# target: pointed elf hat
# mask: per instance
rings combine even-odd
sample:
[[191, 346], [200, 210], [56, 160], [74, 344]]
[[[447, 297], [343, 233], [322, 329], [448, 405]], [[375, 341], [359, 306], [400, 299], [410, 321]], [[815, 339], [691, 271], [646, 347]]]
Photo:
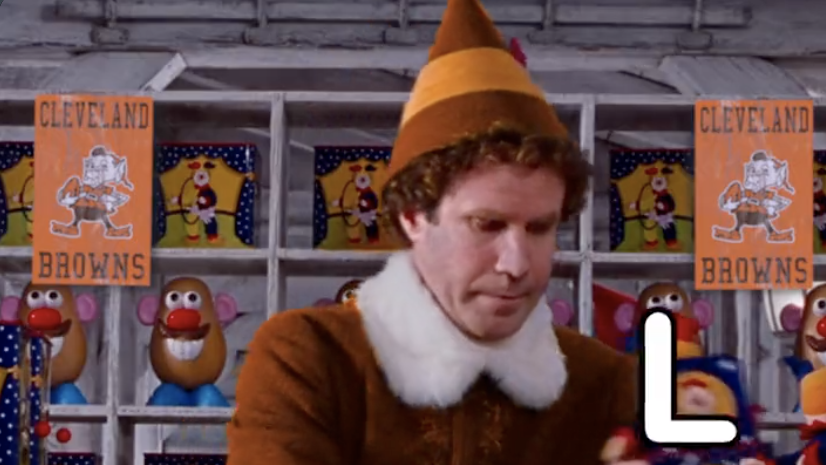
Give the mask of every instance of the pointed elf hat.
[[522, 131], [526, 134], [564, 136], [567, 132], [553, 108], [546, 102], [543, 90], [532, 81], [526, 68], [514, 58], [479, 0], [449, 0], [429, 55], [429, 62], [422, 68], [404, 110], [388, 171], [389, 177], [399, 171], [415, 158], [423, 154], [452, 144], [464, 137], [485, 132], [498, 125]]
[[821, 415], [826, 414], [826, 368], [820, 368], [804, 376], [800, 383], [800, 406], [803, 413], [810, 416]]

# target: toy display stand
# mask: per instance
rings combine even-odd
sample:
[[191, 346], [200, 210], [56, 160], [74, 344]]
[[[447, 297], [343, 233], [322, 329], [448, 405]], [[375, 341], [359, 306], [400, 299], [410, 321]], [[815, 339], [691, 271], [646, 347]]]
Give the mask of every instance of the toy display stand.
[[[269, 156], [263, 156], [260, 186], [269, 186], [259, 204], [269, 209], [261, 216], [266, 222], [255, 225], [258, 248], [156, 248], [151, 252], [155, 274], [256, 277], [266, 280], [266, 297], [261, 303], [268, 317], [287, 309], [288, 283], [295, 277], [324, 277], [353, 278], [369, 276], [382, 268], [388, 253], [376, 251], [317, 250], [296, 246], [288, 242], [291, 202], [288, 187], [298, 171], [287, 172], [291, 159], [307, 156], [306, 152], [292, 156], [290, 134], [338, 127], [363, 129], [396, 127], [409, 94], [390, 92], [163, 91], [150, 93], [164, 122], [177, 118], [189, 125], [243, 131], [236, 134], [262, 134], [260, 128], [269, 124]], [[140, 465], [152, 446], [135, 439], [137, 429], [146, 430], [172, 424], [227, 424], [233, 413], [233, 408], [148, 407], [145, 399], [121, 398], [122, 386], [136, 382], [138, 376], [122, 358], [131, 337], [126, 325], [135, 304], [130, 298], [132, 288], [106, 287], [101, 365], [105, 368], [105, 379], [99, 380], [106, 397], [91, 406], [44, 405], [44, 421], [99, 423], [102, 465], [120, 465], [119, 457], [130, 450], [134, 455], [129, 460]], [[580, 217], [562, 227], [560, 243], [573, 246], [554, 255], [554, 278], [575, 282], [574, 305], [579, 331], [594, 335], [593, 283], [605, 280], [662, 280], [679, 281], [693, 279], [694, 255], [684, 251], [610, 253], [607, 236], [598, 222], [610, 215], [593, 199], [606, 193], [607, 186], [598, 184], [590, 194]], [[590, 163], [604, 157], [597, 153], [596, 131], [690, 131], [696, 97], [673, 95], [615, 95], [547, 94], [547, 101], [554, 105]], [[753, 292], [727, 293], [717, 308], [725, 308], [733, 323], [725, 326], [727, 334], [716, 336], [725, 345], [731, 340], [747, 341], [728, 345], [747, 366], [747, 383], [758, 383], [761, 351], [754, 342], [760, 340], [756, 309], [761, 297]], [[38, 91], [0, 90], [3, 107], [2, 126], [32, 126], [32, 106]], [[0, 247], [0, 273], [31, 273], [31, 247]], [[762, 428], [792, 429], [800, 422], [801, 416], [778, 411], [760, 416]], [[815, 265], [819, 272], [826, 270], [826, 256], [816, 256]], [[815, 101], [820, 112], [826, 101]], [[311, 301], [321, 296], [303, 296]], [[49, 395], [41, 393], [44, 402]]]

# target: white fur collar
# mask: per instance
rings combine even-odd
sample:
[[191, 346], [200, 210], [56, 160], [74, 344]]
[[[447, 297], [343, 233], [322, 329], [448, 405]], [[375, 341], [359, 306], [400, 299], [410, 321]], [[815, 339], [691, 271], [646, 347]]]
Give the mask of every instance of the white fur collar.
[[543, 299], [517, 334], [495, 346], [486, 346], [473, 342], [462, 334], [444, 314], [420, 279], [407, 252], [392, 255], [384, 270], [361, 285], [358, 291], [358, 304], [367, 334], [391, 389], [408, 405], [444, 407], [458, 403], [483, 372], [498, 380], [500, 389], [518, 404], [535, 409], [546, 408], [560, 396], [567, 380], [565, 361], [552, 326], [552, 314]]

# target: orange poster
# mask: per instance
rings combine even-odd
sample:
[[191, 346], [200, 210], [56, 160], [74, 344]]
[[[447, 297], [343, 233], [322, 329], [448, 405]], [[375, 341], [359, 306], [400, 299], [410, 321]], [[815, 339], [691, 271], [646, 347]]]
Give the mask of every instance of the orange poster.
[[695, 287], [700, 290], [808, 289], [813, 285], [812, 213], [813, 209], [813, 105], [811, 101], [758, 100], [752, 101], [698, 101], [695, 108]]
[[35, 150], [42, 162], [35, 165], [35, 181], [32, 282], [46, 284], [149, 286], [151, 274], [153, 138], [153, 103], [149, 97], [81, 95], [41, 95], [35, 102]]

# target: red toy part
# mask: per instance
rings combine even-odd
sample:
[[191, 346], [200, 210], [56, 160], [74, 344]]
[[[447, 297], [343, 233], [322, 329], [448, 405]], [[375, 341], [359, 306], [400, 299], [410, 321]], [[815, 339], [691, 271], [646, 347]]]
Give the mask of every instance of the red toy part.
[[67, 428], [61, 428], [57, 431], [56, 435], [56, 439], [61, 443], [67, 443], [71, 440], [72, 436], [70, 430]]
[[594, 311], [594, 326], [596, 338], [608, 345], [618, 350], [625, 351], [625, 339], [629, 334], [620, 330], [617, 326], [615, 318], [616, 311], [624, 305], [629, 305], [636, 306], [637, 298], [598, 284], [594, 284], [593, 289]]
[[42, 420], [38, 421], [34, 427], [34, 434], [40, 438], [45, 438], [49, 436], [51, 432], [51, 427], [47, 421]]

